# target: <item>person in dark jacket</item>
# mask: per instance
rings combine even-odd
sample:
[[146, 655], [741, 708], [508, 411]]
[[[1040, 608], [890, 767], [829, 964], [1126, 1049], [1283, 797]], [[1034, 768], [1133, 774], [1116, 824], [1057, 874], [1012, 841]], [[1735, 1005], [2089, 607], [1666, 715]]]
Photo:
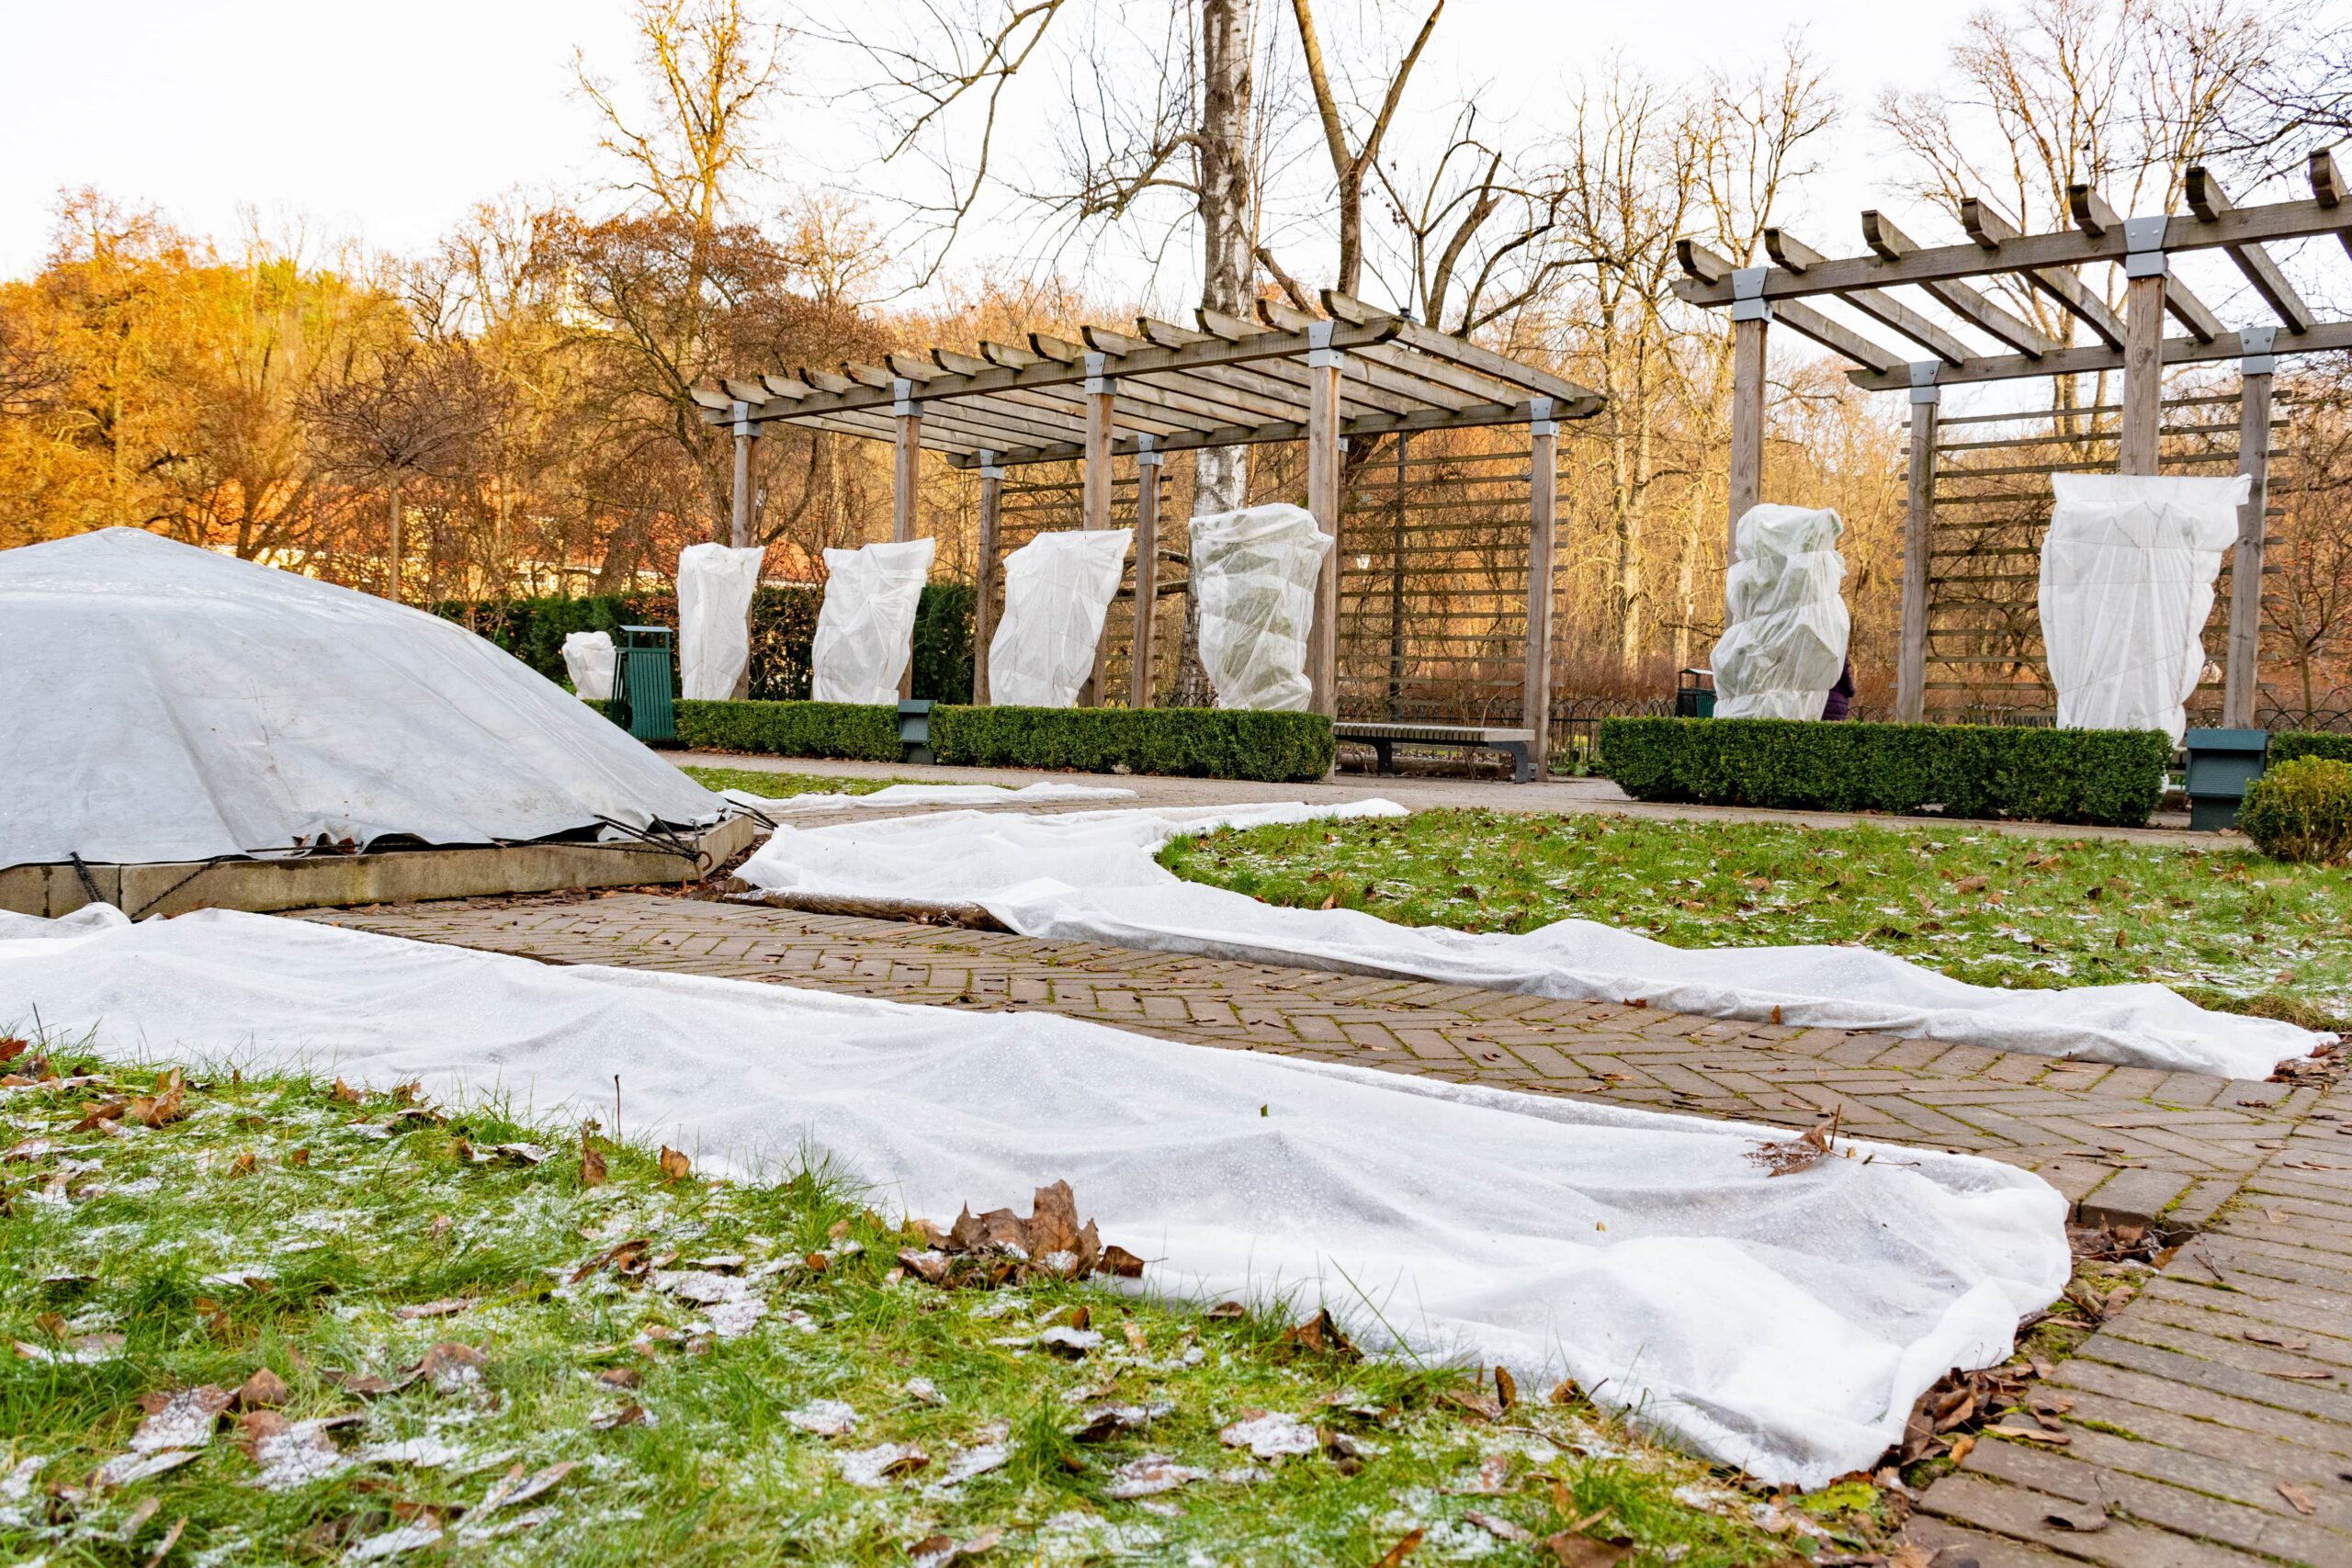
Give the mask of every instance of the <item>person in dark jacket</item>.
[[1844, 664], [1837, 682], [1827, 693], [1822, 716], [1823, 720], [1844, 720], [1849, 717], [1851, 700], [1857, 691], [1849, 658]]

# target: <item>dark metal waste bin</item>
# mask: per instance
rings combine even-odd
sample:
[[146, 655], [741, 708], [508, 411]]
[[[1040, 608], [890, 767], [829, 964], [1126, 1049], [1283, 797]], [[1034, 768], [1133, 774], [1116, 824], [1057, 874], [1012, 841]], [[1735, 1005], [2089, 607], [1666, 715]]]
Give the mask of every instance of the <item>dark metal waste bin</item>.
[[928, 763], [935, 761], [929, 743], [928, 728], [933, 701], [926, 699], [909, 699], [898, 703], [899, 731], [903, 750], [903, 761], [911, 763]]
[[1707, 669], [1694, 668], [1680, 671], [1674, 712], [1677, 717], [1713, 717], [1714, 710], [1715, 694], [1713, 685], [1713, 671]]
[[2264, 773], [2267, 762], [2267, 731], [2252, 728], [2190, 728], [2185, 733], [2186, 789], [2190, 807], [2190, 824], [2192, 830], [2215, 831], [2234, 827], [2246, 787]]
[[624, 626], [617, 628], [622, 639], [616, 654], [613, 700], [608, 710], [615, 721], [641, 741], [675, 741], [676, 736], [673, 694], [673, 632], [668, 626]]

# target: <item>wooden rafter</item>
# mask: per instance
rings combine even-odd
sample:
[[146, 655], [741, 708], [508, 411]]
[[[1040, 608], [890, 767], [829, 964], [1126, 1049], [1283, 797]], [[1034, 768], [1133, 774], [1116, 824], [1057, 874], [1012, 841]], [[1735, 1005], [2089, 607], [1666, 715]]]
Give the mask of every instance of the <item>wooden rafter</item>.
[[[1142, 318], [1129, 330], [1088, 326], [1078, 342], [1037, 332], [1018, 345], [983, 341], [977, 355], [942, 348], [924, 355], [886, 354], [880, 362], [733, 379], [694, 394], [708, 423], [724, 423], [741, 402], [757, 423], [787, 423], [878, 440], [895, 437], [902, 397], [912, 404], [920, 444], [967, 467], [987, 451], [1001, 464], [1077, 457], [1086, 451], [1087, 419], [1110, 399], [1114, 451], [1160, 450], [1301, 439], [1311, 424], [1315, 399], [1326, 395], [1345, 435], [1518, 423], [1538, 416], [1538, 400], [1547, 400], [1552, 419], [1589, 417], [1601, 407], [1600, 397], [1571, 381], [1335, 293], [1325, 298], [1328, 318], [1264, 305], [1262, 324], [1203, 311], [1194, 328]], [[1318, 393], [1309, 355], [1327, 346], [1341, 355], [1342, 373]]]

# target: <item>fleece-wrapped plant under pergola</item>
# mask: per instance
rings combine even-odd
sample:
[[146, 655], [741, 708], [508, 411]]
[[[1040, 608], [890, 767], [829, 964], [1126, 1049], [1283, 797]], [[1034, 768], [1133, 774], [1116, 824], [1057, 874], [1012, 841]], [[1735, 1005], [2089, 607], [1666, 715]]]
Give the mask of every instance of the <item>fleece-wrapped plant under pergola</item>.
[[[1938, 472], [1939, 393], [1947, 386], [2120, 371], [2124, 381], [2113, 466], [2125, 476], [2158, 472], [2164, 427], [2163, 370], [2169, 366], [2237, 361], [2241, 371], [2237, 468], [2252, 479], [2232, 558], [2222, 723], [2246, 728], [2255, 723], [2261, 599], [2263, 573], [2275, 356], [2352, 348], [2352, 321], [2322, 321], [2264, 247], [2268, 243], [2334, 233], [2352, 253], [2352, 206], [2333, 157], [2320, 151], [2308, 161], [2309, 197], [2238, 209], [2209, 169], [2190, 167], [2184, 181], [2189, 213], [2123, 218], [2088, 184], [2070, 188], [2071, 230], [2028, 235], [1983, 199], [1962, 200], [1964, 243], [1921, 247], [1876, 210], [1860, 215], [1867, 255], [1830, 259], [1781, 230], [1766, 231], [1772, 265], [1743, 267], [1689, 240], [1679, 245], [1684, 300], [1730, 310], [1736, 340], [1728, 512], [1735, 522], [1762, 498], [1767, 333], [1775, 321], [1847, 358], [1852, 383], [1871, 389], [1908, 389], [1912, 406], [1896, 716], [1910, 722], [1924, 717]], [[2276, 317], [2276, 323], [2233, 332], [2172, 273], [2168, 257], [2182, 252], [2221, 249]], [[2097, 341], [2059, 343], [1972, 285], [2013, 276], [2055, 301]], [[1917, 360], [1823, 314], [1806, 301], [1833, 298], [1929, 354]], [[1905, 287], [2012, 353], [1984, 355], [1889, 290]], [[2121, 265], [2127, 282], [2120, 315], [2076, 271], [2092, 263]], [[2166, 336], [2167, 317], [2184, 331]]]
[[[1086, 326], [1078, 342], [1031, 333], [1023, 346], [984, 342], [978, 355], [935, 347], [926, 356], [889, 354], [883, 363], [731, 379], [695, 393], [709, 423], [731, 430], [737, 441], [735, 513], [738, 536], [748, 531], [750, 444], [765, 423], [786, 423], [894, 444], [893, 539], [914, 536], [919, 452], [931, 450], [979, 477], [976, 684], [983, 682], [997, 594], [1000, 515], [1005, 470], [1022, 465], [1074, 461], [1082, 467], [1080, 526], [1111, 527], [1119, 461], [1132, 464], [1135, 604], [1157, 602], [1159, 466], [1166, 453], [1293, 441], [1306, 448], [1306, 504], [1326, 535], [1340, 535], [1345, 443], [1384, 434], [1522, 424], [1531, 440], [1523, 717], [1535, 758], [1544, 756], [1555, 536], [1557, 423], [1597, 414], [1604, 400], [1570, 380], [1330, 290], [1324, 292], [1325, 317], [1262, 301], [1255, 322], [1203, 310], [1190, 327], [1142, 317], [1129, 332]], [[1319, 576], [1307, 665], [1314, 709], [1337, 717], [1340, 563], [1333, 551]], [[1153, 692], [1152, 615], [1137, 615], [1128, 668], [1130, 704], [1149, 706]], [[1101, 701], [1104, 650], [1098, 650], [1097, 677], [1080, 702]]]

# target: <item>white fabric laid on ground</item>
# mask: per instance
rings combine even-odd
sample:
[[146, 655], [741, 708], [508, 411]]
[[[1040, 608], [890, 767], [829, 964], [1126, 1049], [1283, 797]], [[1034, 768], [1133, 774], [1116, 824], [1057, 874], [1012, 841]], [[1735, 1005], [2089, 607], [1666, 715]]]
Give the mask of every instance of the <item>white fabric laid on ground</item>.
[[1045, 782], [1015, 788], [984, 784], [899, 784], [865, 794], [812, 791], [784, 797], [764, 796], [736, 788], [722, 791], [723, 798], [772, 818], [785, 814], [824, 813], [866, 808], [904, 808], [911, 807], [982, 807], [999, 805], [1034, 805], [1059, 801], [1102, 801], [1136, 798], [1136, 792], [1129, 789]]
[[452, 622], [379, 598], [130, 529], [115, 528], [0, 552], [0, 607], [13, 699], [0, 731], [0, 866], [64, 862], [152, 863], [285, 853], [322, 839], [367, 844], [392, 834], [443, 845], [530, 840], [612, 822], [691, 824], [716, 817], [718, 797], [526, 665]]
[[583, 700], [603, 702], [611, 699], [617, 650], [609, 634], [602, 631], [583, 631], [568, 634], [560, 650], [575, 694]]
[[1193, 579], [1199, 600], [1199, 654], [1220, 709], [1304, 711], [1312, 693], [1306, 665], [1319, 571], [1334, 543], [1308, 511], [1295, 505], [1276, 503], [1194, 517], [1189, 523]]
[[989, 699], [997, 705], [1061, 708], [1072, 706], [1093, 671], [1109, 605], [1120, 587], [1133, 529], [1066, 529], [1041, 533], [1005, 558], [1003, 611], [989, 647]]
[[2164, 729], [2177, 744], [2185, 737], [2187, 703], [2207, 664], [2203, 636], [2223, 554], [2235, 540], [2250, 484], [2248, 477], [2191, 478], [2060, 474], [2052, 476], [2054, 505], [2041, 558], [2040, 617], [2060, 728]]
[[812, 646], [812, 698], [819, 701], [895, 705], [899, 699], [899, 685], [911, 657], [911, 631], [936, 545], [933, 538], [873, 544], [854, 550], [827, 548], [823, 553], [829, 573]]
[[1836, 545], [1843, 525], [1835, 512], [1769, 503], [1750, 507], [1735, 529], [1736, 557], [1726, 576], [1727, 627], [1712, 654], [1716, 717], [1821, 718], [1828, 692], [1837, 682], [1845, 661], [1850, 618], [1839, 592], [1845, 566]]
[[121, 1056], [328, 1073], [379, 1089], [419, 1078], [440, 1097], [502, 1091], [522, 1114], [601, 1113], [621, 1074], [633, 1134], [685, 1148], [704, 1168], [773, 1168], [804, 1150], [873, 1185], [876, 1205], [944, 1222], [963, 1207], [1024, 1206], [1035, 1187], [1066, 1179], [1104, 1237], [1146, 1258], [1145, 1285], [1204, 1301], [1291, 1292], [1303, 1310], [1320, 1299], [1375, 1344], [1374, 1312], [1418, 1350], [1510, 1365], [1534, 1387], [1563, 1372], [1647, 1425], [1769, 1481], [1811, 1486], [1869, 1464], [1899, 1436], [1911, 1404], [1947, 1368], [1998, 1361], [2021, 1314], [2048, 1304], [2070, 1275], [2062, 1197], [2035, 1176], [1980, 1158], [1874, 1145], [1774, 1179], [1747, 1156], [1769, 1130], [1183, 1045], [1039, 1012], [967, 1014], [726, 979], [534, 962], [260, 916], [210, 911], [132, 926], [108, 911], [56, 922], [0, 916], [0, 1027], [42, 1026]]
[[1283, 908], [1178, 878], [1153, 859], [1158, 849], [1182, 832], [1334, 816], [1403, 814], [1389, 802], [1369, 801], [1335, 808], [1291, 805], [1035, 815], [955, 814], [800, 829], [783, 826], [736, 874], [758, 889], [980, 905], [1021, 934], [1419, 978], [1571, 999], [1629, 1002], [1698, 1015], [1901, 1033], [2006, 1050], [2256, 1079], [2331, 1039], [2280, 1021], [2203, 1010], [2165, 987], [2149, 984], [2018, 991], [1966, 984], [1881, 952], [1838, 946], [1680, 949], [1600, 923], [1568, 919], [1521, 935], [1399, 926], [1357, 910]]
[[702, 543], [680, 551], [676, 579], [680, 629], [681, 692], [684, 699], [719, 701], [733, 699], [749, 661], [749, 615], [765, 555], [765, 549]]

